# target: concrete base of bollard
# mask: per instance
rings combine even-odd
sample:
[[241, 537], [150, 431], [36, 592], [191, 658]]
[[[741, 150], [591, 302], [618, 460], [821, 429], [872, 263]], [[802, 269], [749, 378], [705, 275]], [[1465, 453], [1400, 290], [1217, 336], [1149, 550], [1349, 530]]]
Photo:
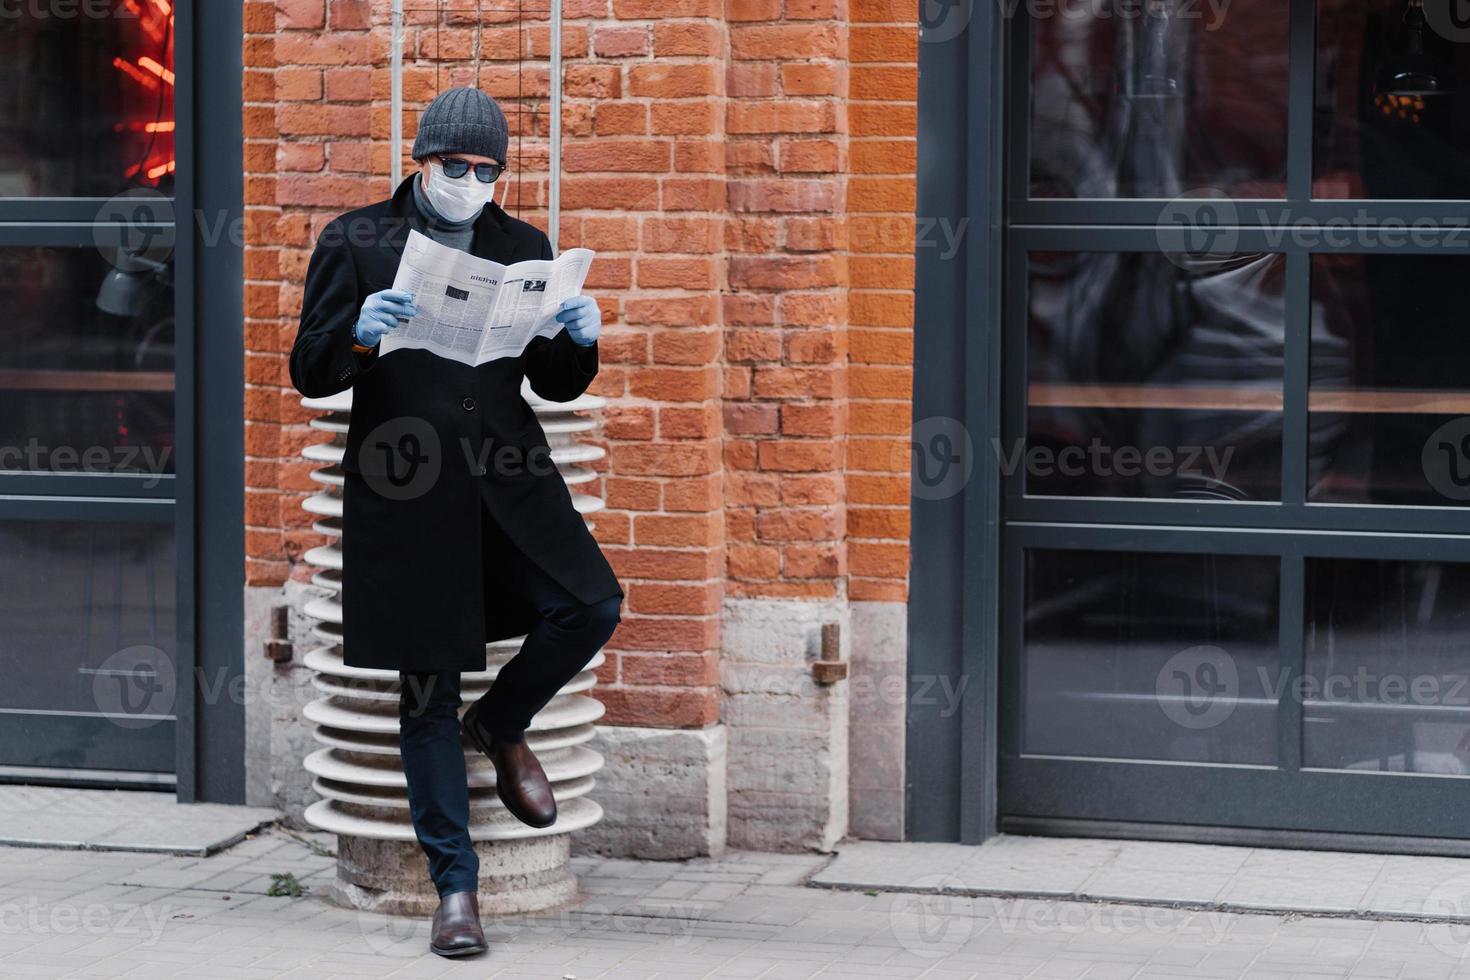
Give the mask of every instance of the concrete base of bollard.
[[[577, 894], [577, 882], [570, 868], [570, 834], [556, 834], [526, 839], [478, 841], [474, 844], [480, 859], [479, 902], [482, 915], [504, 915], [542, 911], [567, 903]], [[439, 901], [427, 872], [425, 856], [416, 842], [338, 836], [338, 877], [327, 899], [342, 906], [389, 915], [432, 916]]]

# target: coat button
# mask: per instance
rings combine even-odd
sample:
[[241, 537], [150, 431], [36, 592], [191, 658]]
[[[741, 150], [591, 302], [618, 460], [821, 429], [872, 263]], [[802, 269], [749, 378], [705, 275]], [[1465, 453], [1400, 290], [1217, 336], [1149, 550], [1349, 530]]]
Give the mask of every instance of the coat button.
[[477, 406], [474, 398], [466, 396], [462, 402], [463, 409], [467, 412], [473, 412]]

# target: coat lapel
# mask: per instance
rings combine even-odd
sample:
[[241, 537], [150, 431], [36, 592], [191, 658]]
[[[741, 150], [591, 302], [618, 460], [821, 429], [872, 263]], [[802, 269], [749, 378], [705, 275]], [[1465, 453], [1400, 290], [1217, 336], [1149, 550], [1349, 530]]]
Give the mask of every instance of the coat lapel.
[[426, 221], [414, 203], [412, 187], [416, 175], [411, 174], [403, 180], [393, 194], [389, 209], [389, 226], [385, 230], [385, 243], [395, 254], [400, 261], [411, 229], [426, 233]]
[[498, 205], [492, 202], [485, 207], [476, 222], [474, 235], [471, 245], [471, 254], [503, 264], [509, 264], [520, 258], [515, 255], [515, 241], [506, 231], [505, 224], [508, 217]]

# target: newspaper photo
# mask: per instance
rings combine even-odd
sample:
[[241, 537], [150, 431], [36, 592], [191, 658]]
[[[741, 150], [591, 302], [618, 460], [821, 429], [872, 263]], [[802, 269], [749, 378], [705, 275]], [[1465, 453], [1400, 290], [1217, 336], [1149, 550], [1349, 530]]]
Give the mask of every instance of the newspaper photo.
[[414, 229], [406, 243], [393, 288], [413, 292], [417, 316], [403, 321], [381, 341], [380, 355], [402, 348], [420, 349], [473, 366], [501, 358], [519, 356], [535, 336], [552, 337], [564, 327], [554, 317], [563, 301], [580, 293], [595, 253], [585, 248], [571, 248], [553, 260], [527, 260], [507, 266], [443, 245]]

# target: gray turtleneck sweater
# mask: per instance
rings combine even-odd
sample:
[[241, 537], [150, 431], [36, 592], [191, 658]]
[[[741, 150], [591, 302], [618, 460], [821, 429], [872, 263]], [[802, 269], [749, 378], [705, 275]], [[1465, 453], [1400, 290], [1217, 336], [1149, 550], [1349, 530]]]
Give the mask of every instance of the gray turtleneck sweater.
[[447, 246], [465, 251], [470, 251], [477, 216], [460, 223], [451, 222], [442, 217], [433, 207], [422, 188], [422, 173], [414, 175], [413, 192], [416, 205], [426, 220], [425, 233], [438, 242]]

